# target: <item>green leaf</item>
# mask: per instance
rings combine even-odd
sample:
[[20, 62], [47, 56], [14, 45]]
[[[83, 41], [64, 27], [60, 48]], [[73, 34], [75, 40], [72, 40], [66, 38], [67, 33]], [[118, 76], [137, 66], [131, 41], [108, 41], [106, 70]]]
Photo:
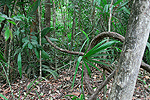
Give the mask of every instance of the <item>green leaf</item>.
[[48, 27], [44, 28], [41, 32], [41, 38], [42, 38], [54, 28], [51, 27]]
[[150, 53], [150, 43], [148, 41], [146, 45], [148, 48]]
[[10, 36], [10, 31], [8, 27], [5, 32], [5, 41], [7, 41], [8, 40]]
[[92, 55], [86, 58], [96, 57], [105, 56], [110, 56], [114, 54], [95, 54], [93, 55]]
[[116, 11], [117, 12], [123, 11], [126, 12], [128, 14], [130, 14], [130, 11], [125, 7], [123, 7]]
[[34, 3], [34, 7], [32, 9], [34, 10], [31, 12], [32, 14], [35, 13], [36, 9], [37, 11], [39, 4], [40, 6], [40, 0], [38, 0]]
[[84, 63], [87, 69], [89, 75], [91, 78], [91, 71], [87, 63], [84, 61]]
[[86, 59], [82, 59], [84, 60], [93, 67], [95, 68], [102, 73], [102, 71], [93, 64]]
[[21, 57], [21, 53], [19, 53], [18, 58], [18, 68], [21, 79], [22, 77], [22, 66]]
[[22, 49], [26, 48], [28, 43], [30, 42], [25, 42], [22, 47]]
[[53, 42], [55, 42], [60, 41], [58, 39], [54, 38], [48, 38]]
[[123, 5], [122, 3], [120, 7], [122, 7], [128, 4], [130, 2], [128, 1], [124, 2]]
[[88, 52], [84, 57], [87, 57], [97, 53], [101, 51], [106, 49], [107, 48], [111, 46], [115, 43], [117, 43], [117, 41], [111, 41], [104, 43], [104, 44], [99, 47], [98, 47], [101, 43], [97, 45]]
[[42, 70], [48, 72], [52, 74], [55, 79], [57, 79], [58, 73], [55, 71], [51, 70], [48, 66], [44, 65], [42, 65]]
[[1, 60], [5, 62], [6, 62], [1, 52], [0, 53], [0, 60], [1, 58], [0, 62]]
[[111, 66], [107, 64], [100, 61], [99, 61], [88, 59], [91, 63], [92, 62], [104, 65], [109, 66]]
[[84, 96], [82, 93], [79, 100], [85, 100], [83, 98]]
[[29, 42], [28, 37], [24, 37], [22, 40], [22, 42]]
[[70, 43], [71, 41], [71, 35], [73, 34], [69, 33], [68, 32], [67, 36], [69, 40]]
[[6, 19], [0, 16], [0, 21], [2, 21]]
[[15, 25], [17, 24], [13, 21], [7, 20], [8, 22], [13, 24]]
[[37, 59], [38, 58], [39, 60], [40, 56], [39, 58], [39, 53], [35, 47], [34, 49]]
[[1, 14], [1, 18], [2, 17], [6, 19], [13, 20], [13, 19], [4, 14]]
[[43, 50], [42, 49], [41, 54], [42, 58], [47, 59], [49, 59], [49, 55]]
[[[82, 30], [81, 29], [82, 32], [86, 37], [87, 38], [85, 42], [85, 44], [87, 40], [87, 47], [85, 53], [87, 51], [89, 43], [89, 38], [87, 34]], [[83, 46], [84, 46], [84, 45], [83, 44]], [[81, 50], [82, 50], [82, 49], [81, 48]]]
[[111, 46], [117, 42], [115, 41], [110, 41], [108, 42], [107, 42], [102, 45], [94, 50], [93, 49], [93, 54], [94, 54], [107, 48]]
[[115, 6], [121, 3], [123, 0], [117, 0], [117, 2], [113, 5]]
[[83, 56], [86, 57], [90, 55], [92, 54], [90, 53], [94, 52], [92, 51], [101, 45], [103, 43], [107, 41], [108, 40], [104, 40], [99, 43], [94, 47], [85, 55]]
[[74, 84], [76, 75], [78, 70], [78, 68], [82, 58], [82, 56], [79, 56], [79, 57], [77, 61], [75, 73], [73, 78], [72, 89], [73, 89]]
[[0, 97], [5, 98], [3, 99], [8, 100], [4, 95], [0, 94]]
[[30, 49], [34, 48], [33, 47], [31, 43], [28, 43], [28, 48]]

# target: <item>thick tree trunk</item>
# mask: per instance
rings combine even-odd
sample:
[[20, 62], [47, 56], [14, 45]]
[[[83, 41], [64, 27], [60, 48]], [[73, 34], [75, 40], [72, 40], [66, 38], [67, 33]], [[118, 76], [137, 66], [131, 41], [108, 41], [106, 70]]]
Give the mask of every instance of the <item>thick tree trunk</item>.
[[132, 98], [136, 81], [140, 67], [142, 59], [146, 45], [150, 30], [150, 0], [133, 0], [133, 4], [131, 10], [131, 16], [130, 16], [128, 28], [125, 38], [123, 49], [120, 57], [119, 66], [116, 72], [115, 77], [112, 88], [109, 98], [109, 100], [132, 100]]

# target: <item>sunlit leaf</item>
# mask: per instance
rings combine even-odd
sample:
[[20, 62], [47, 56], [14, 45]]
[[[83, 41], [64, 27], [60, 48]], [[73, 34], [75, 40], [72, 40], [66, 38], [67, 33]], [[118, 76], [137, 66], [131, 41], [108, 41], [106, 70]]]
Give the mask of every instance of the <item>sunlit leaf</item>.
[[17, 24], [13, 21], [9, 20], [7, 20], [8, 22], [13, 24], [15, 25]]

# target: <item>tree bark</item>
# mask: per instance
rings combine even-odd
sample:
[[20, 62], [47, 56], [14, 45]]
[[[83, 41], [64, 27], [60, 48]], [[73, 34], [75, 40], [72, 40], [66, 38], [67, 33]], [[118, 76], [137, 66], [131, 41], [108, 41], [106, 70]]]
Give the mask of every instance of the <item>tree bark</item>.
[[150, 0], [134, 0], [132, 5], [128, 28], [125, 38], [123, 49], [120, 57], [119, 66], [115, 74], [115, 77], [110, 95], [109, 96], [109, 100], [132, 100], [132, 98], [136, 81], [140, 67], [142, 59], [146, 45], [148, 38], [150, 30]]
[[[50, 26], [51, 17], [51, 13], [50, 0], [46, 0], [45, 3], [46, 1], [45, 6], [45, 19], [46, 27], [50, 27], [51, 25]], [[50, 35], [50, 31], [47, 35], [49, 38], [51, 34]]]

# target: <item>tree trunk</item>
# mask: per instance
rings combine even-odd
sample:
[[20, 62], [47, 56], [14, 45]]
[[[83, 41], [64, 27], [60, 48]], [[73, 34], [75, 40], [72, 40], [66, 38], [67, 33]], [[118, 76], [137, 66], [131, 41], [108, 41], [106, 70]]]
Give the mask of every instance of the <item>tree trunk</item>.
[[[51, 17], [51, 13], [50, 0], [46, 0], [45, 3], [46, 1], [45, 6], [45, 19], [46, 27], [50, 27], [51, 25], [50, 26]], [[50, 35], [50, 31], [47, 35], [49, 38], [51, 34]]]
[[136, 81], [140, 67], [142, 59], [146, 45], [150, 30], [150, 0], [134, 0], [132, 5], [130, 19], [129, 18], [128, 29], [125, 38], [123, 49], [120, 57], [119, 66], [115, 74], [115, 77], [110, 95], [109, 96], [109, 100], [132, 100], [132, 98]]

